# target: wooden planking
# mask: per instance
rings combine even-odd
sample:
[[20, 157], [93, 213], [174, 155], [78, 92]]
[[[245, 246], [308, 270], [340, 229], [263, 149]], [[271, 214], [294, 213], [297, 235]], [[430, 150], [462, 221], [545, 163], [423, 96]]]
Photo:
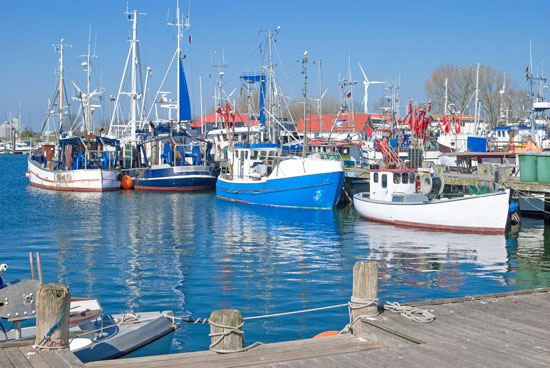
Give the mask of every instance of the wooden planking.
[[0, 368], [13, 368], [14, 366], [4, 351], [4, 349], [2, 348], [0, 348]]
[[40, 350], [40, 354], [44, 359], [51, 367], [60, 368], [71, 368], [71, 366], [67, 363], [58, 355], [56, 351], [58, 349], [53, 349], [49, 350], [43, 349], [44, 350]]
[[57, 349], [56, 352], [59, 357], [66, 363], [71, 367], [84, 367], [85, 365], [68, 349]]
[[31, 368], [30, 364], [25, 357], [18, 347], [8, 347], [10, 348], [5, 348], [3, 349], [6, 355], [15, 367], [20, 368]]
[[122, 361], [95, 362], [87, 364], [88, 367], [115, 367], [124, 365], [124, 367], [136, 367], [146, 365], [150, 367], [170, 367], [174, 366], [205, 367], [234, 367], [270, 364], [280, 362], [298, 360], [365, 350], [381, 347], [359, 338], [355, 338], [350, 335], [316, 339], [309, 339], [263, 345], [244, 353], [224, 354], [207, 353], [175, 354], [156, 357], [133, 358]]
[[33, 368], [49, 368], [51, 367], [42, 356], [42, 355], [33, 348], [32, 345], [26, 345], [28, 346], [23, 346], [18, 349], [25, 355], [25, 356], [28, 361]]

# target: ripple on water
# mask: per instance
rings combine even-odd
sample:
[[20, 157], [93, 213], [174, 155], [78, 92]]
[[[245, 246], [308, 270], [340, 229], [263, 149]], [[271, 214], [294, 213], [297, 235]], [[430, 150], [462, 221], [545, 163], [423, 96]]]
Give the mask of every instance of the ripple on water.
[[[373, 259], [379, 262], [379, 286], [381, 299], [401, 302], [499, 292], [518, 289], [550, 286], [550, 239], [543, 222], [525, 219], [517, 236], [444, 233], [402, 228], [360, 220], [352, 208], [323, 211], [275, 208], [236, 204], [216, 199], [214, 193], [155, 193], [122, 191], [110, 193], [57, 193], [29, 187], [25, 176], [26, 158], [22, 156], [0, 156], [0, 205], [0, 263], [10, 264], [7, 280], [28, 277], [28, 251], [39, 251], [42, 255], [46, 280], [69, 284], [72, 294], [98, 297], [107, 312], [144, 311], [172, 309], [178, 315], [208, 317], [211, 311], [222, 308], [237, 308], [246, 316], [283, 312], [344, 303], [351, 297], [352, 265], [358, 260]], [[271, 342], [310, 337], [322, 331], [340, 329], [348, 322], [347, 307], [319, 312], [247, 321], [245, 327], [247, 344], [256, 341]], [[185, 325], [176, 334], [173, 351], [188, 351], [206, 349], [209, 343], [207, 326]]]

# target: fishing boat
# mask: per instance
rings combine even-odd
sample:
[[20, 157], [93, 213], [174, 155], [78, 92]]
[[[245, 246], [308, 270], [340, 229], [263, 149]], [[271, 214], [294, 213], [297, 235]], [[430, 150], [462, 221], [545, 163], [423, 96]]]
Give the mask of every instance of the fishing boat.
[[[161, 107], [165, 107], [169, 112], [169, 117], [167, 121], [159, 123], [156, 127], [151, 126], [150, 133], [150, 142], [146, 137], [140, 147], [148, 145], [150, 154], [147, 166], [142, 170], [137, 170], [134, 179], [134, 189], [139, 190], [166, 191], [202, 191], [214, 189], [216, 181], [215, 166], [210, 161], [210, 143], [191, 136], [185, 127], [191, 120], [191, 106], [183, 64], [181, 41], [183, 37], [183, 30], [189, 28], [189, 15], [185, 17], [185, 24], [181, 15], [178, 0], [176, 12], [176, 22], [168, 24], [177, 27], [177, 48], [171, 62], [176, 61], [176, 70], [177, 90], [175, 102], [169, 101], [166, 94], [162, 92], [163, 84], [159, 87], [157, 94], [160, 98]], [[176, 119], [171, 119], [171, 109], [176, 111]], [[173, 63], [167, 69], [163, 83], [166, 78]]]
[[[211, 144], [191, 136], [178, 125], [177, 131], [170, 129], [170, 122], [164, 126], [160, 124], [156, 127], [151, 127], [151, 134], [146, 136], [138, 146], [139, 157], [141, 169], [135, 170], [133, 177], [134, 189], [138, 190], [159, 191], [204, 191], [214, 189], [216, 181], [215, 166], [210, 160], [210, 148]], [[145, 152], [150, 152], [149, 158], [145, 157]]]
[[216, 185], [216, 196], [221, 199], [238, 202], [271, 206], [321, 209], [331, 209], [337, 204], [341, 195], [344, 181], [344, 171], [343, 162], [339, 159], [323, 159], [319, 154], [306, 157], [290, 156], [281, 156], [281, 145], [266, 143], [257, 144], [235, 144], [230, 150], [229, 158], [230, 166], [230, 171], [219, 176]]
[[[93, 361], [122, 358], [165, 354], [169, 353], [175, 332], [181, 325], [175, 321], [172, 311], [117, 314], [110, 315], [104, 314], [101, 306], [97, 300], [92, 298], [72, 298], [69, 311], [69, 349], [84, 363]], [[0, 343], [27, 340], [35, 340], [36, 326], [20, 327], [23, 321], [35, 318], [36, 308], [36, 301], [35, 296], [41, 283], [37, 278], [14, 281], [3, 285], [1, 273], [8, 267], [1, 264], [0, 277], [0, 300], [9, 300], [9, 303], [0, 303]], [[11, 328], [5, 328], [10, 322]]]
[[504, 233], [506, 229], [510, 206], [510, 189], [504, 189], [493, 193], [478, 195], [468, 195], [456, 198], [438, 198], [443, 188], [442, 180], [427, 174], [420, 177], [419, 182], [421, 186], [427, 186], [423, 193], [417, 193], [416, 187], [417, 179], [415, 170], [405, 169], [380, 169], [371, 171], [370, 193], [363, 192], [354, 195], [353, 199], [354, 207], [360, 216], [369, 220], [404, 226], [441, 230], [488, 233]]
[[[187, 128], [191, 120], [191, 108], [186, 79], [183, 67], [183, 58], [181, 44], [184, 29], [189, 28], [189, 16], [181, 17], [179, 3], [177, 1], [176, 21], [168, 24], [177, 27], [177, 48], [169, 65], [147, 116], [143, 115], [144, 101], [140, 108], [137, 104], [138, 100], [145, 100], [146, 87], [141, 95], [137, 91], [137, 73], [136, 66], [140, 65], [137, 34], [137, 11], [128, 14], [133, 24], [133, 36], [131, 40], [130, 53], [124, 70], [126, 71], [131, 63], [132, 90], [129, 94], [141, 97], [131, 99], [131, 114], [127, 124], [114, 123], [115, 114], [113, 114], [110, 132], [118, 137], [131, 148], [126, 150], [132, 159], [125, 163], [125, 167], [132, 178], [134, 189], [152, 191], [201, 191], [214, 189], [216, 180], [215, 167], [210, 160], [210, 143], [192, 136]], [[162, 90], [174, 63], [176, 71], [176, 100], [168, 98], [168, 92]], [[158, 107], [166, 109], [169, 116], [159, 116]], [[117, 111], [120, 97], [129, 93], [119, 91], [115, 111]], [[154, 122], [146, 123], [154, 109], [156, 116]], [[125, 78], [123, 73], [121, 87]]]
[[[65, 45], [62, 39], [56, 50], [60, 53], [59, 80], [54, 97], [51, 101], [46, 119], [42, 127], [43, 132], [56, 104], [58, 109], [59, 119], [59, 125], [56, 129], [56, 143], [38, 145], [31, 150], [28, 157], [28, 176], [31, 186], [54, 190], [67, 191], [82, 191], [86, 192], [119, 190], [120, 186], [119, 174], [117, 169], [118, 165], [120, 144], [118, 140], [98, 135], [92, 134], [92, 107], [90, 101], [95, 93], [80, 94], [82, 106], [86, 106], [85, 121], [87, 134], [83, 135], [74, 134], [70, 129], [67, 133], [63, 131], [64, 114], [64, 102], [68, 107], [68, 102], [64, 97], [65, 88], [63, 75], [64, 71], [63, 50]], [[89, 61], [86, 65], [89, 76], [90, 70]]]

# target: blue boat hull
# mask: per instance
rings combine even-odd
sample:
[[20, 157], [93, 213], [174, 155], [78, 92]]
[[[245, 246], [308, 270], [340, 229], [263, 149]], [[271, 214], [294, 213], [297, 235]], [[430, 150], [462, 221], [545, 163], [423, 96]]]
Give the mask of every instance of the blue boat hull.
[[267, 179], [266, 181], [256, 182], [241, 182], [228, 180], [220, 177], [216, 184], [216, 196], [221, 199], [232, 201], [254, 204], [283, 207], [329, 209], [335, 206], [339, 201], [342, 191], [344, 180], [344, 171], [340, 172], [335, 172], [284, 178]]
[[134, 176], [134, 188], [137, 190], [160, 191], [205, 191], [214, 189], [216, 181], [216, 176], [211, 168], [203, 166], [196, 166], [184, 167], [188, 170], [181, 171], [181, 167], [152, 168], [145, 169]]

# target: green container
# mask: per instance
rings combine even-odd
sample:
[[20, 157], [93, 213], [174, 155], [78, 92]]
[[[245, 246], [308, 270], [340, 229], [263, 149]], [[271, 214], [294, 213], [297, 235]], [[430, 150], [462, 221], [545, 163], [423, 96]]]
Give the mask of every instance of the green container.
[[529, 151], [528, 152], [519, 154], [520, 181], [525, 182], [537, 182], [537, 167], [536, 163], [535, 152]]
[[536, 158], [537, 178], [539, 183], [550, 183], [550, 152], [540, 152], [542, 153], [537, 153]]

